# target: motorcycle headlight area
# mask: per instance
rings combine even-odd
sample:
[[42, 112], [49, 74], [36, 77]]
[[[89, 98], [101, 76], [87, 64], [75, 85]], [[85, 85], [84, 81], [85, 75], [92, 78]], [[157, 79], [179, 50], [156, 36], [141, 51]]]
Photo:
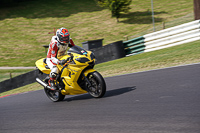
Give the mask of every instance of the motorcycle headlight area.
[[91, 61], [87, 58], [79, 58], [75, 59], [75, 60], [81, 63], [86, 63], [84, 62]]

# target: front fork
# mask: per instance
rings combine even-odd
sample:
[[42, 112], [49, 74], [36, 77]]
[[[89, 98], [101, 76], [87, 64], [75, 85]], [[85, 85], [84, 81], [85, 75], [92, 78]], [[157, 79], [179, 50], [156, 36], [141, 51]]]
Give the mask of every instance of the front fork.
[[87, 77], [86, 78], [85, 74], [82, 74], [85, 80], [89, 85], [90, 87], [91, 85], [91, 84]]
[[86, 85], [86, 90], [89, 91], [90, 91], [89, 88], [93, 86], [92, 85], [88, 78], [87, 79], [88, 74], [96, 71], [97, 70], [91, 69], [87, 69], [89, 70], [84, 71], [84, 73], [82, 73], [82, 77], [83, 76], [85, 81], [88, 85], [87, 87]]

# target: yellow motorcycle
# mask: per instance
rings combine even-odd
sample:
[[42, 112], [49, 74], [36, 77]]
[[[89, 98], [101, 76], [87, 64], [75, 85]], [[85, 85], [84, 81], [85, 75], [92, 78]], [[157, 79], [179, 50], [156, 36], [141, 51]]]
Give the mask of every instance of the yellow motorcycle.
[[[57, 59], [61, 60], [66, 59], [71, 59], [64, 65], [57, 65], [58, 68], [60, 72], [56, 79], [56, 85], [57, 89], [53, 91], [50, 87], [48, 83], [49, 79], [48, 75], [45, 79], [36, 78], [36, 81], [44, 87], [45, 92], [49, 99], [50, 99], [55, 102], [60, 101], [62, 101], [65, 97], [65, 95], [74, 95], [88, 93], [92, 96], [96, 98], [100, 98], [103, 97], [106, 91], [106, 84], [103, 77], [102, 77], [100, 73], [93, 69], [93, 68], [95, 64], [95, 57], [93, 52], [84, 50], [84, 49], [78, 46], [73, 46], [68, 50], [67, 54]], [[37, 60], [35, 64], [41, 74], [45, 73], [49, 75], [51, 70], [47, 67], [46, 60], [47, 59], [44, 58]]]

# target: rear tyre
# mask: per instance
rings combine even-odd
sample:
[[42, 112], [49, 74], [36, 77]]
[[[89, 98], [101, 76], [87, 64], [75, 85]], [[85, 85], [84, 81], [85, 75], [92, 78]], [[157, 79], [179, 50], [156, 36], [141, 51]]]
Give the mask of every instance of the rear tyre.
[[[53, 91], [49, 89], [45, 88], [44, 89], [44, 90], [48, 98], [54, 102], [62, 101], [65, 97], [65, 95], [62, 95], [60, 91]], [[49, 78], [47, 78], [46, 77], [45, 81], [48, 85], [48, 82]]]
[[103, 97], [106, 91], [106, 85], [104, 79], [101, 75], [101, 74], [96, 71], [92, 73], [89, 73], [87, 77], [91, 85], [89, 85], [86, 81], [86, 86], [88, 89], [88, 93], [92, 96], [96, 98], [100, 98]]

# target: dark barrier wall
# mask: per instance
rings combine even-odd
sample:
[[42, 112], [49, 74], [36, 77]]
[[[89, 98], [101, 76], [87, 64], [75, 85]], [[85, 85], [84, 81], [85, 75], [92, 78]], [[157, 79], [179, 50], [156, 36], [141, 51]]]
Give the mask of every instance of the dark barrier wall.
[[96, 59], [96, 64], [98, 64], [104, 62], [110, 61], [115, 59], [119, 59], [120, 58], [125, 57], [125, 53], [123, 43], [122, 41], [117, 41], [119, 42], [115, 42], [104, 46], [99, 48], [92, 49], [93, 53], [94, 52]]
[[82, 43], [83, 48], [86, 50], [90, 50], [96, 48], [102, 47], [102, 43], [103, 39], [97, 39], [99, 40], [94, 40], [83, 42]]
[[23, 74], [13, 78], [0, 82], [0, 93], [14, 89], [20, 87], [36, 82], [36, 77], [42, 78], [46, 77], [46, 74], [41, 75], [38, 70], [35, 70], [31, 71], [27, 73]]

